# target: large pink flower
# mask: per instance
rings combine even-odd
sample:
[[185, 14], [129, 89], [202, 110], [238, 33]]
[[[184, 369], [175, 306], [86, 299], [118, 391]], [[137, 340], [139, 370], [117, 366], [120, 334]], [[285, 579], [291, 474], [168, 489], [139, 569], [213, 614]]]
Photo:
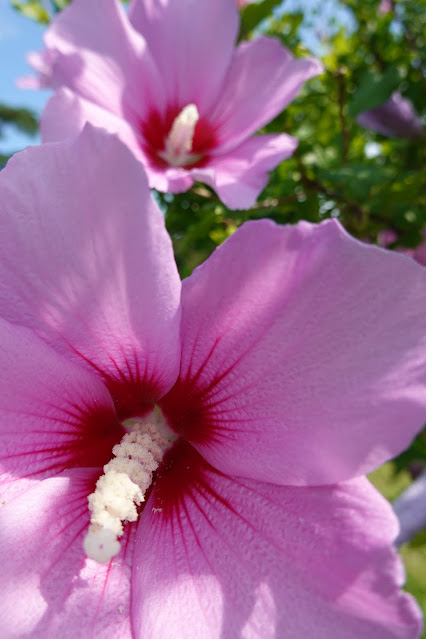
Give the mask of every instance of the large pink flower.
[[267, 182], [268, 172], [295, 150], [297, 140], [285, 134], [252, 136], [255, 132], [281, 112], [297, 94], [304, 81], [322, 71], [321, 63], [313, 59], [296, 60], [277, 40], [263, 37], [235, 46], [239, 22], [235, 0], [133, 0], [127, 17], [119, 0], [74, 0], [69, 8], [65, 9], [45, 34], [46, 51], [31, 56], [30, 61], [39, 72], [39, 86], [51, 86], [57, 90], [43, 114], [41, 130], [44, 141], [57, 140], [78, 132], [87, 120], [118, 134], [145, 166], [151, 186], [165, 192], [180, 192], [189, 189], [196, 179], [212, 186], [226, 205], [232, 208], [250, 207]]
[[[404, 575], [391, 543], [397, 533], [397, 521], [389, 506], [362, 475], [406, 446], [426, 415], [425, 345], [426, 270], [404, 256], [360, 243], [348, 236], [336, 221], [282, 228], [269, 221], [250, 222], [241, 228], [181, 285], [161, 213], [150, 199], [142, 167], [116, 138], [88, 126], [76, 140], [29, 149], [14, 157], [0, 175], [0, 469], [0, 586], [0, 636], [7, 638], [222, 638], [413, 639], [419, 635], [420, 614], [413, 600], [399, 590]], [[177, 438], [164, 455], [137, 522], [125, 523], [120, 552], [104, 565], [84, 556], [83, 540], [90, 540], [88, 494], [99, 495], [94, 485], [130, 423], [136, 436], [156, 403]]]

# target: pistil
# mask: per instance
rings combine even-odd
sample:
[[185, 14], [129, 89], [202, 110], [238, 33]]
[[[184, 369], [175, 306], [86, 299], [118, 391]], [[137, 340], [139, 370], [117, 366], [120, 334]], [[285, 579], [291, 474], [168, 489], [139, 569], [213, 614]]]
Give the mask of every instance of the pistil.
[[199, 113], [196, 105], [191, 103], [184, 107], [175, 119], [165, 142], [165, 149], [157, 154], [171, 166], [184, 166], [195, 162], [202, 157], [198, 154], [193, 154], [192, 150], [195, 128], [199, 119]]
[[91, 515], [89, 530], [84, 540], [84, 548], [87, 556], [101, 563], [107, 563], [121, 550], [118, 538], [122, 536], [124, 530], [123, 523], [137, 520], [138, 508], [145, 499], [145, 495], [152, 482], [153, 474], [158, 467], [171, 440], [160, 432], [154, 420], [147, 422], [137, 422], [132, 428], [113, 449], [114, 458], [103, 467], [104, 474], [98, 479], [95, 490], [88, 498]]

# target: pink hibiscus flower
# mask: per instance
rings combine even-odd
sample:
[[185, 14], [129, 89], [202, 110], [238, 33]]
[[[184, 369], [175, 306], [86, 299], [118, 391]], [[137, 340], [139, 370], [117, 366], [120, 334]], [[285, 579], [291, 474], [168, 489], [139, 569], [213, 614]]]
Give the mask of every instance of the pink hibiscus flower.
[[364, 127], [370, 129], [388, 137], [397, 137], [409, 139], [417, 138], [421, 136], [423, 131], [423, 125], [421, 120], [415, 111], [412, 102], [403, 96], [398, 92], [394, 92], [389, 99], [383, 104], [379, 106], [363, 112], [357, 116], [357, 122]]
[[29, 58], [30, 63], [39, 71], [39, 80], [30, 84], [56, 89], [43, 115], [41, 127], [43, 141], [58, 140], [78, 132], [89, 121], [119, 135], [146, 168], [150, 185], [161, 191], [177, 193], [188, 190], [196, 179], [210, 185], [229, 208], [249, 208], [267, 183], [268, 172], [293, 153], [298, 141], [287, 135], [252, 135], [280, 113], [294, 98], [305, 81], [323, 71], [321, 63], [314, 59], [297, 60], [275, 39], [263, 37], [235, 46], [239, 25], [239, 16], [234, 0], [136, 0], [131, 4], [128, 18], [119, 0], [74, 0], [45, 33], [46, 50]]
[[[11, 638], [223, 638], [413, 639], [420, 633], [420, 614], [413, 599], [399, 590], [403, 577], [400, 562], [391, 544], [399, 529], [391, 508], [362, 475], [405, 447], [421, 425], [426, 413], [425, 345], [426, 271], [409, 258], [354, 241], [336, 221], [280, 227], [267, 220], [246, 223], [181, 285], [161, 213], [151, 200], [142, 166], [115, 137], [87, 126], [78, 139], [29, 149], [14, 157], [0, 175], [0, 314], [1, 318], [0, 473], [0, 636]], [[172, 444], [156, 434], [152, 410], [156, 403], [175, 438]], [[136, 467], [152, 481], [142, 501]]]

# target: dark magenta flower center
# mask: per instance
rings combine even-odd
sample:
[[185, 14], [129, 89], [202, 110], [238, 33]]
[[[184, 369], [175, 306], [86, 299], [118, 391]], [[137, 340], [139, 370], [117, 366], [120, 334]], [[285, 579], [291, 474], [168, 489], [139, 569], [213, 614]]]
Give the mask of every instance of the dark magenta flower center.
[[205, 118], [199, 116], [195, 105], [187, 105], [183, 107], [175, 105], [168, 107], [163, 114], [155, 110], [151, 111], [146, 119], [141, 123], [140, 127], [144, 142], [143, 147], [145, 152], [153, 165], [160, 168], [166, 168], [170, 166], [192, 168], [205, 166], [209, 158], [209, 154], [216, 144], [215, 132], [213, 128]]

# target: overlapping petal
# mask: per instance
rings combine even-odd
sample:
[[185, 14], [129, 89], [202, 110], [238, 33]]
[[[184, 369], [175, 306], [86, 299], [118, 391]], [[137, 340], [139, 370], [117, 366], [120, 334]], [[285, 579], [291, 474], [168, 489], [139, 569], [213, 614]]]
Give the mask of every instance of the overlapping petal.
[[208, 466], [190, 446], [184, 446], [177, 454], [178, 462], [169, 464], [159, 479], [139, 525], [135, 545], [135, 561], [132, 578], [134, 628], [136, 638], [164, 639], [172, 627], [174, 639], [204, 638], [291, 639], [298, 637], [314, 637], [318, 639], [358, 639], [363, 636], [378, 639], [416, 639], [420, 629], [420, 612], [411, 597], [398, 591], [403, 576], [400, 562], [390, 545], [397, 532], [397, 522], [389, 505], [364, 478], [336, 485], [313, 488], [280, 487], [222, 475]]
[[74, 0], [58, 17], [47, 31], [44, 37], [46, 46], [52, 53], [52, 80], [54, 88], [66, 86], [81, 96], [110, 111], [117, 115], [136, 120], [151, 104], [161, 105], [163, 97], [160, 81], [159, 71], [142, 37], [132, 27], [119, 0], [105, 0], [101, 3], [95, 0]]
[[295, 97], [300, 90], [304, 82], [322, 72], [322, 65], [317, 59], [295, 59], [275, 38], [259, 37], [254, 40], [240, 44], [234, 55], [218, 102], [211, 116], [210, 120], [217, 130], [218, 145], [213, 154], [225, 153], [236, 146], [279, 114]]
[[426, 335], [423, 324], [426, 311], [426, 270], [405, 257], [363, 244], [350, 237], [335, 220], [315, 226], [302, 221], [295, 227], [279, 227], [267, 220], [245, 224], [183, 283], [182, 355], [179, 379], [173, 389], [160, 403], [172, 427], [195, 445], [205, 459], [224, 473], [282, 484], [328, 484], [366, 473], [407, 446], [424, 422], [426, 411]]
[[190, 176], [207, 184], [213, 188], [225, 205], [232, 209], [249, 208], [267, 184], [269, 172], [284, 159], [290, 157], [297, 146], [297, 140], [285, 134], [279, 135], [266, 135], [251, 137], [236, 148], [220, 156], [213, 157], [205, 169], [192, 169]]
[[142, 0], [133, 0], [129, 10], [129, 17], [134, 26], [144, 37], [159, 69], [167, 101], [171, 104], [177, 104], [182, 108], [189, 103], [196, 103], [201, 114], [205, 114], [216, 100], [222, 86], [231, 58], [239, 27], [238, 14], [235, 4], [226, 0]]
[[130, 598], [130, 570], [133, 548], [133, 526], [127, 527], [121, 553], [109, 565], [100, 565], [84, 556], [83, 540], [89, 521], [87, 495], [92, 491], [99, 471], [82, 468], [65, 472], [53, 478], [35, 482], [31, 489], [0, 507], [0, 559], [1, 563], [0, 584], [2, 595], [0, 602], [0, 635], [5, 638], [30, 637], [34, 639], [44, 639], [48, 637], [78, 637], [82, 639], [112, 639], [117, 637], [128, 639], [132, 637], [129, 612]]
[[144, 163], [146, 159], [142, 151], [141, 140], [134, 129], [123, 119], [109, 111], [83, 98], [66, 88], [61, 88], [50, 98], [43, 112], [40, 128], [44, 143], [58, 141], [74, 136], [76, 131], [82, 131], [86, 122], [96, 122], [97, 126], [101, 127], [109, 132], [118, 136], [121, 141], [129, 147], [137, 158]]
[[0, 259], [0, 314], [10, 321], [32, 327], [54, 348], [98, 373], [108, 386], [121, 417], [142, 414], [175, 382], [179, 366], [180, 281], [174, 261], [171, 241], [165, 230], [163, 216], [151, 199], [143, 168], [116, 138], [89, 126], [75, 141], [29, 149], [14, 157], [1, 174], [0, 185], [2, 192], [0, 227], [3, 238]]

